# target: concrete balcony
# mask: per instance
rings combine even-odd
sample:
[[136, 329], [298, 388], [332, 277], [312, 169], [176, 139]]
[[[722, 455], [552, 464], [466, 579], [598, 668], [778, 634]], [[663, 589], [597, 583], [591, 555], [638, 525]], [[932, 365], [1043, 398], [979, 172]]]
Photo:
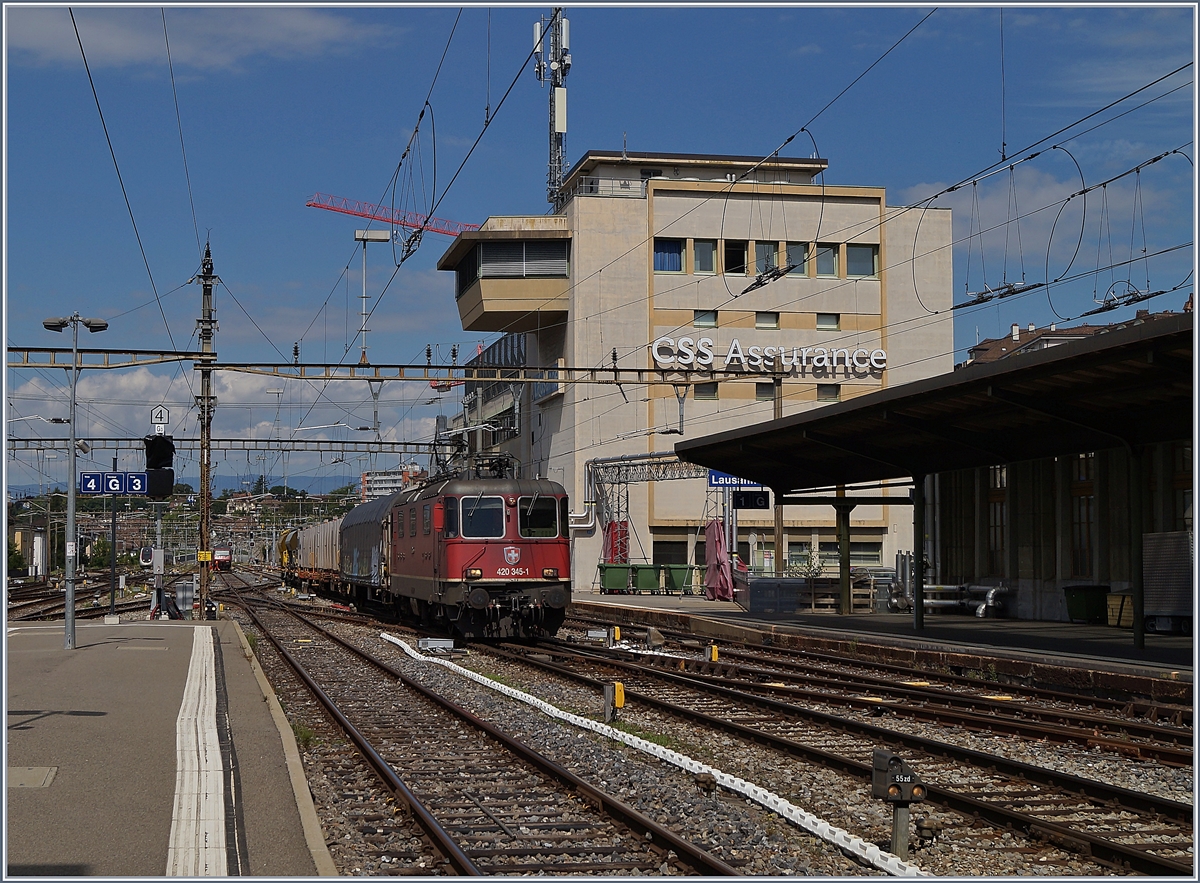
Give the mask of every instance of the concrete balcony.
[[569, 302], [569, 279], [561, 277], [544, 278], [487, 278], [477, 279], [460, 293], [457, 302], [463, 329], [467, 331], [527, 331], [566, 321]]

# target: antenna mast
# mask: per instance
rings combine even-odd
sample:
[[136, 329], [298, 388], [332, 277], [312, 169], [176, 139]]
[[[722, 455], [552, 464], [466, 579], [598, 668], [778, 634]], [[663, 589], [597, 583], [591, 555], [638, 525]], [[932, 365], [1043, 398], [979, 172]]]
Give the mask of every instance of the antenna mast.
[[[565, 136], [567, 129], [566, 89], [563, 84], [571, 65], [571, 57], [569, 53], [569, 22], [562, 16], [562, 7], [555, 7], [548, 23], [543, 16], [534, 24], [535, 72], [540, 83], [550, 82], [549, 111], [549, 141], [548, 200], [557, 212], [562, 206], [561, 191], [565, 162]], [[548, 52], [543, 53], [543, 44], [547, 37], [549, 41]]]

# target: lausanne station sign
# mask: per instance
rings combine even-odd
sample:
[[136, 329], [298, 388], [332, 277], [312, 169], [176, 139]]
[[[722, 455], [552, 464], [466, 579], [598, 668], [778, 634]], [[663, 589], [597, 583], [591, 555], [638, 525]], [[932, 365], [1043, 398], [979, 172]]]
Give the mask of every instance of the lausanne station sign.
[[886, 368], [887, 354], [883, 349], [868, 350], [863, 348], [762, 346], [754, 345], [743, 348], [738, 338], [732, 339], [721, 360], [721, 366], [713, 365], [717, 358], [713, 338], [660, 337], [651, 344], [650, 351], [656, 367], [666, 370], [692, 370], [737, 372], [790, 373], [824, 372], [832, 373], [841, 368], [848, 374], [856, 374], [880, 372]]

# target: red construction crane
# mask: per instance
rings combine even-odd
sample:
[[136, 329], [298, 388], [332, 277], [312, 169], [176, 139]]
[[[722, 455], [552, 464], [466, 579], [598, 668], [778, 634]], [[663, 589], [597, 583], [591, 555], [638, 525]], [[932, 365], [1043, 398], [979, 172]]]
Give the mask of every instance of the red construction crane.
[[414, 212], [391, 209], [387, 207], [320, 193], [316, 193], [306, 202], [306, 206], [318, 208], [371, 219], [394, 225], [415, 229], [422, 229], [450, 236], [456, 236], [463, 232], [479, 230], [481, 225], [461, 223], [427, 216]]

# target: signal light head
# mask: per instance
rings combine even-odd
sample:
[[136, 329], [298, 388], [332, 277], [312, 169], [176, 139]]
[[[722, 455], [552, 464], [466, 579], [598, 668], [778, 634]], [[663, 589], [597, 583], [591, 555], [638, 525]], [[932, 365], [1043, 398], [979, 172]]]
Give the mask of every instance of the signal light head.
[[901, 795], [901, 790], [899, 786], [893, 783], [888, 786], [887, 793], [889, 799], [898, 799]]
[[919, 784], [917, 784], [912, 787], [911, 794], [913, 801], [923, 801], [926, 796], [926, 792], [924, 786]]

